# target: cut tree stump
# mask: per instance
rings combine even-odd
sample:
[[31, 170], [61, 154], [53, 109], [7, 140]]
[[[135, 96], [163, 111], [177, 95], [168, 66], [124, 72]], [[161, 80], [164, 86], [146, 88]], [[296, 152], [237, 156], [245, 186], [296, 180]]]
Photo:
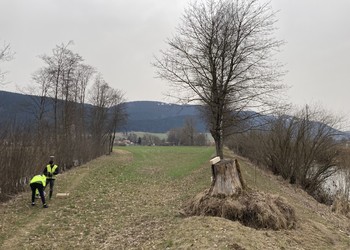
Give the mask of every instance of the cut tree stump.
[[228, 159], [223, 161], [218, 157], [211, 159], [212, 180], [211, 187], [198, 194], [187, 202], [180, 213], [183, 216], [213, 216], [222, 217], [234, 221], [238, 221], [246, 226], [258, 229], [271, 229], [275, 230], [286, 229], [291, 229], [295, 228], [297, 221], [294, 208], [288, 204], [284, 198], [259, 191], [255, 191], [246, 187], [241, 174], [240, 166], [237, 160]]
[[216, 163], [212, 164], [212, 183], [211, 187], [209, 191], [209, 195], [214, 196], [224, 197], [229, 196], [236, 196], [240, 195], [245, 188], [245, 185], [241, 173], [239, 164], [237, 160], [230, 159], [218, 161], [218, 162], [213, 159]]

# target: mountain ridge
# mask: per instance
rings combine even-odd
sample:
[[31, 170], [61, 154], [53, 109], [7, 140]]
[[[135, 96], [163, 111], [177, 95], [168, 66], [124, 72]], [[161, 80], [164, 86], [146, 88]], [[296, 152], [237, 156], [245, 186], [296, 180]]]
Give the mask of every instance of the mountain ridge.
[[[142, 101], [135, 101], [125, 102], [125, 110], [128, 115], [128, 118], [125, 124], [118, 129], [118, 132], [138, 132], [161, 133], [166, 133], [171, 129], [183, 127], [187, 119], [191, 119], [194, 123], [197, 131], [203, 133], [208, 132], [207, 126], [201, 117], [199, 110], [200, 105], [182, 104], [167, 103], [158, 101], [153, 101], [146, 100]], [[34, 121], [34, 115], [30, 109], [30, 105], [33, 105], [35, 101], [38, 101], [40, 97], [36, 96], [4, 91], [0, 91], [0, 123], [8, 120], [20, 123]], [[274, 119], [273, 116], [264, 116], [252, 115], [255, 117], [250, 122], [256, 127]], [[349, 141], [350, 137], [350, 132], [341, 131], [334, 129], [336, 135], [335, 139], [340, 140], [344, 139]], [[91, 104], [86, 104], [87, 107], [91, 107]], [[246, 111], [247, 114], [254, 111]]]
[[[178, 128], [184, 126], [186, 119], [193, 119], [196, 128], [198, 132], [206, 132], [206, 127], [204, 123], [200, 118], [198, 110], [198, 105], [183, 105], [153, 101], [133, 101], [125, 103], [125, 110], [128, 115], [127, 123], [121, 127], [118, 132], [132, 132], [130, 131], [157, 133], [165, 133], [174, 128]], [[0, 91], [0, 122], [4, 122], [8, 120], [12, 121], [16, 120], [16, 123], [30, 122], [34, 120], [34, 115], [30, 109], [31, 105], [35, 105], [35, 101], [38, 101], [40, 97], [34, 95], [30, 95], [4, 91]], [[90, 104], [86, 104], [87, 106], [91, 106]]]

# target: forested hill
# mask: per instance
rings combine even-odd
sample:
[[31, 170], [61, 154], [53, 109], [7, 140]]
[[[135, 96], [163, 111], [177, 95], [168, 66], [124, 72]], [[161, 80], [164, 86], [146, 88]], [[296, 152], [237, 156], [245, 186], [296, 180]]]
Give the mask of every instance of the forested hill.
[[148, 101], [136, 101], [126, 103], [126, 108], [128, 116], [128, 121], [125, 127], [126, 130], [131, 131], [155, 132], [162, 133], [166, 132], [173, 128], [177, 128], [182, 127], [187, 119], [192, 119], [195, 123], [196, 127], [199, 132], [205, 132], [205, 125], [200, 118], [198, 110], [198, 106], [192, 105], [185, 105], [169, 104], [160, 102]]
[[[125, 103], [125, 110], [128, 116], [126, 124], [119, 128], [119, 132], [129, 132], [133, 131], [155, 133], [165, 133], [171, 129], [183, 127], [187, 119], [192, 119], [198, 132], [207, 132], [206, 126], [200, 116], [198, 105], [184, 105], [172, 104], [154, 101], [134, 101]], [[33, 121], [34, 117], [34, 111], [39, 100], [38, 96], [27, 95], [3, 91], [0, 91], [0, 124], [7, 121], [12, 125], [14, 121], [18, 124], [29, 123]], [[253, 115], [254, 119], [250, 120], [250, 124], [255, 127], [260, 124], [264, 124], [268, 120], [274, 119], [270, 116], [261, 117]], [[349, 133], [335, 130], [336, 139], [349, 139], [350, 137]], [[86, 104], [87, 108], [91, 108], [91, 104]], [[315, 122], [316, 128], [319, 123]], [[250, 111], [245, 114], [251, 113]]]
[[[199, 116], [198, 106], [192, 105], [186, 105], [168, 104], [160, 102], [150, 101], [125, 102], [126, 112], [128, 115], [128, 120], [126, 124], [120, 128], [120, 131], [137, 131], [159, 133], [164, 133], [173, 128], [182, 127], [187, 119], [193, 119], [196, 127], [199, 132], [205, 132], [205, 125]], [[11, 122], [16, 121], [17, 124], [22, 123], [31, 122], [34, 117], [34, 112], [35, 106], [40, 97], [3, 91], [0, 91], [0, 122], [10, 121]], [[86, 105], [90, 107], [92, 105]]]
[[26, 121], [31, 119], [33, 115], [31, 113], [29, 108], [30, 104], [34, 104], [34, 102], [32, 98], [36, 98], [35, 97], [28, 95], [26, 95], [15, 93], [3, 91], [0, 91], [0, 122], [11, 121], [15, 120], [14, 119], [18, 122]]

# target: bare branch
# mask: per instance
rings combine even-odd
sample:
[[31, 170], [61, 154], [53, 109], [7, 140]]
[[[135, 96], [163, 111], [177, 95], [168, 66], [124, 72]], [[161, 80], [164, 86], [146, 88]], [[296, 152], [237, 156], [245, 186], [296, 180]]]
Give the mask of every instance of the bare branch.
[[[13, 59], [14, 52], [11, 52], [10, 44], [6, 44], [6, 42], [1, 49], [0, 47], [0, 62], [8, 61]], [[5, 77], [6, 71], [2, 71], [0, 67], [0, 84], [4, 84]]]
[[[277, 104], [277, 95], [284, 87], [279, 82], [282, 75], [281, 66], [273, 60], [273, 55], [284, 42], [275, 39], [273, 35], [275, 20], [275, 13], [271, 9], [270, 4], [261, 4], [256, 0], [243, 1], [239, 0], [224, 0], [220, 1], [212, 0], [201, 2], [194, 2], [186, 9], [176, 35], [168, 41], [169, 48], [161, 52], [162, 57], [155, 59], [154, 65], [157, 70], [157, 76], [170, 82], [176, 90], [176, 95], [179, 100], [199, 101], [207, 106], [208, 124], [217, 146], [217, 154], [222, 156], [223, 137], [225, 134], [224, 127], [237, 126], [239, 119], [229, 117], [242, 110], [259, 107], [261, 112], [267, 104]], [[269, 101], [265, 101], [267, 96]]]

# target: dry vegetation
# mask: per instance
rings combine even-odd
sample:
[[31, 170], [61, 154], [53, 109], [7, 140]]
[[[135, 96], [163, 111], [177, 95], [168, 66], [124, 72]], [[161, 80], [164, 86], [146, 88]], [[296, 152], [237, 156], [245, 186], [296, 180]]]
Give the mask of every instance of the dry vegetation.
[[287, 229], [294, 229], [297, 222], [294, 209], [284, 199], [279, 196], [271, 195], [262, 192], [252, 191], [245, 191], [238, 197], [219, 197], [210, 195], [209, 189], [194, 197], [185, 205], [183, 214], [186, 216], [213, 216], [225, 218], [234, 221], [238, 221], [246, 226], [258, 229], [270, 229], [274, 230]]
[[262, 172], [240, 158], [242, 174], [250, 188], [282, 197], [294, 207], [298, 221], [294, 230], [257, 230], [223, 218], [198, 216], [184, 218], [179, 215], [179, 211], [185, 202], [210, 186], [210, 174], [208, 160], [214, 152], [214, 148], [172, 147], [129, 147], [117, 150], [110, 156], [105, 156], [58, 176], [56, 192], [70, 192], [70, 197], [60, 199], [55, 197], [49, 204], [49, 209], [42, 209], [41, 206], [30, 207], [30, 192], [25, 192], [9, 202], [2, 204], [0, 208], [1, 223], [0, 228], [0, 249], [350, 249], [350, 221], [344, 216], [332, 213], [330, 207], [319, 204], [303, 191], [272, 175]]

